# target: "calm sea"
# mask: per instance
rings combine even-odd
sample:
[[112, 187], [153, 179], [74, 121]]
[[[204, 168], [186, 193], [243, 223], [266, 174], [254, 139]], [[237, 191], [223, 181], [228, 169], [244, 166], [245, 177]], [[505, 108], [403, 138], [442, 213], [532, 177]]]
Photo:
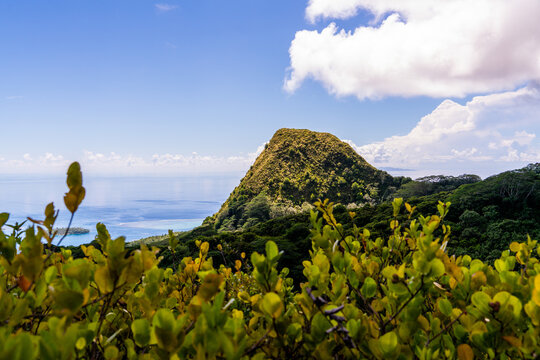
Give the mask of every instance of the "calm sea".
[[[106, 225], [112, 237], [123, 236], [130, 241], [150, 236], [166, 234], [169, 229], [176, 231], [188, 230], [200, 225], [207, 216], [214, 214], [239, 182], [241, 176], [200, 176], [196, 177], [106, 177], [84, 178], [84, 185], [86, 189], [86, 197], [75, 216], [72, 226], [90, 229], [90, 234], [66, 236], [63, 245], [78, 245], [90, 242], [95, 238], [96, 232], [95, 226], [98, 221]], [[8, 224], [23, 221], [28, 216], [38, 219], [43, 219], [43, 212], [46, 204], [53, 201], [60, 212], [57, 222], [57, 227], [66, 227], [69, 220], [69, 213], [63, 203], [63, 196], [66, 191], [65, 178], [26, 176], [0, 176], [0, 212], [7, 212], [11, 214]], [[4, 231], [10, 230], [4, 226]]]

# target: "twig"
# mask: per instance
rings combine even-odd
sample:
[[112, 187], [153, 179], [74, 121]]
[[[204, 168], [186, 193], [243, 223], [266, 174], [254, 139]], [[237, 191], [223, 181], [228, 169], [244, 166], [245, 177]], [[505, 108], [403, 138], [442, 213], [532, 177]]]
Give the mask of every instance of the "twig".
[[[69, 222], [64, 234], [60, 239], [56, 246], [59, 247], [62, 242], [66, 236], [67, 236], [72, 223], [73, 217], [74, 219], [74, 211], [71, 215]], [[52, 252], [50, 252], [44, 262], [45, 263], [49, 260], [52, 255]]]
[[383, 329], [400, 314], [403, 310], [416, 296], [422, 289], [423, 287], [423, 275], [422, 277], [421, 284], [420, 286], [410, 298], [399, 308], [397, 312], [388, 319], [383, 325]]
[[379, 322], [379, 326], [380, 326], [382, 330], [384, 323], [384, 322], [382, 318], [378, 312], [373, 309], [373, 308], [360, 292], [359, 290], [350, 284], [350, 282], [348, 282], [349, 285], [355, 292], [360, 298], [363, 302], [368, 308], [368, 309], [372, 314], [376, 316]]
[[458, 316], [448, 324], [437, 334], [433, 337], [427, 340], [425, 346], [427, 347], [430, 343], [430, 342], [434, 340], [448, 330], [462, 315], [466, 314], [466, 311], [462, 311], [460, 315]]
[[336, 230], [340, 236], [342, 241], [344, 242], [349, 252], [352, 252], [351, 249], [348, 244], [343, 233], [340, 231], [337, 225], [338, 225], [330, 216], [325, 206], [323, 209], [324, 212], [327, 216], [330, 221], [331, 219], [331, 224]]
[[[327, 303], [320, 296], [316, 298], [312, 293], [311, 288], [306, 287], [306, 292], [312, 300], [316, 306], [318, 310], [322, 313], [326, 320], [330, 323], [331, 329], [327, 330], [328, 335], [335, 330], [335, 332], [341, 340], [345, 345], [350, 352], [352, 347], [354, 349], [359, 349], [359, 348], [354, 341], [349, 335], [347, 329], [342, 326], [342, 324], [346, 319], [342, 317], [336, 320], [336, 316], [332, 314], [331, 317], [338, 322], [341, 328], [337, 327], [332, 324], [331, 320], [326, 317], [327, 314], [322, 310], [321, 305]], [[342, 333], [346, 333], [346, 337], [342, 336], [341, 332]]]
[[261, 344], [266, 338], [271, 330], [272, 329], [268, 329], [264, 335], [255, 343], [250, 347], [245, 354], [248, 355], [255, 351]]

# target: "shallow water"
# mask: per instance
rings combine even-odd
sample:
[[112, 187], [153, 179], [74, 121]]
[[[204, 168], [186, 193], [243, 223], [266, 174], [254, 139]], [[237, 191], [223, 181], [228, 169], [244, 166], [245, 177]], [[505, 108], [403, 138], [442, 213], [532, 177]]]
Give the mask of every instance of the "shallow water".
[[[216, 212], [240, 180], [239, 176], [194, 176], [188, 177], [105, 177], [84, 178], [86, 197], [75, 215], [72, 226], [90, 229], [90, 234], [73, 235], [67, 236], [63, 242], [64, 245], [78, 245], [92, 241], [96, 234], [95, 224], [99, 221], [106, 225], [112, 237], [125, 236], [127, 241], [136, 240], [145, 237], [165, 234], [170, 229], [177, 231], [189, 230], [201, 224], [204, 219]], [[56, 227], [66, 227], [69, 220], [69, 212], [63, 204], [63, 196], [66, 191], [65, 178], [29, 176], [0, 176], [0, 212], [7, 212], [11, 214], [8, 224], [23, 221], [28, 216], [42, 220], [45, 206], [52, 200], [60, 211]]]

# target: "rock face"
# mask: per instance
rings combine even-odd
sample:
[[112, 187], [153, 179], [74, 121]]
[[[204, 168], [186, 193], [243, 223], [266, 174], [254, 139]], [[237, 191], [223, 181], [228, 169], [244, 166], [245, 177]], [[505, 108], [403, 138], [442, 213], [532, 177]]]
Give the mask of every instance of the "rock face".
[[358, 205], [368, 203], [376, 203], [385, 198], [400, 185], [401, 179], [394, 178], [387, 173], [372, 166], [353, 150], [351, 146], [331, 134], [305, 130], [284, 128], [277, 131], [218, 213], [210, 219], [219, 230], [234, 230], [242, 227], [246, 228], [257, 222], [299, 210], [319, 198], [327, 198], [346, 205], [353, 203]]

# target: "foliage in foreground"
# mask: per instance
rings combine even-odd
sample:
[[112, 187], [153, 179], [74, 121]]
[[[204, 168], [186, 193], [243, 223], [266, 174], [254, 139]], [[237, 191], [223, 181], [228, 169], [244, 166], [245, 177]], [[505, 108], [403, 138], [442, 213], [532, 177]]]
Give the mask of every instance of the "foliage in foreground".
[[[333, 203], [317, 202], [311, 217], [312, 248], [309, 260], [303, 263], [305, 280], [298, 291], [294, 290], [286, 269], [279, 272], [275, 269], [282, 254], [274, 242], [266, 242], [265, 254], [253, 253], [249, 262], [244, 255], [233, 263], [214, 267], [207, 242], [198, 242], [199, 257], [179, 259], [175, 268], [160, 269], [157, 251], [143, 246], [128, 253], [122, 237], [112, 240], [104, 226], [98, 223], [98, 246], [83, 247], [85, 258], [74, 259], [66, 248], [54, 253], [49, 250], [55, 237], [53, 226], [57, 215], [51, 203], [45, 210], [45, 221], [32, 220], [35, 225], [22, 233], [16, 229], [10, 234], [0, 234], [0, 359], [26, 359], [215, 358], [320, 358], [418, 359], [537, 358], [540, 348], [540, 246], [530, 238], [524, 243], [512, 243], [492, 267], [468, 256], [449, 257], [445, 251], [451, 228], [444, 222], [450, 203], [437, 205], [438, 215], [414, 217], [414, 207], [405, 204], [406, 210], [413, 219], [406, 228], [396, 219], [402, 210], [401, 198], [393, 202], [392, 236], [372, 239], [368, 231], [353, 227], [348, 234], [333, 216]], [[69, 191], [65, 198], [66, 205], [73, 214], [84, 197], [82, 177], [77, 163], [68, 172]], [[8, 214], [0, 214], [0, 226], [7, 222]], [[171, 249], [176, 248], [175, 237], [171, 235]]]

